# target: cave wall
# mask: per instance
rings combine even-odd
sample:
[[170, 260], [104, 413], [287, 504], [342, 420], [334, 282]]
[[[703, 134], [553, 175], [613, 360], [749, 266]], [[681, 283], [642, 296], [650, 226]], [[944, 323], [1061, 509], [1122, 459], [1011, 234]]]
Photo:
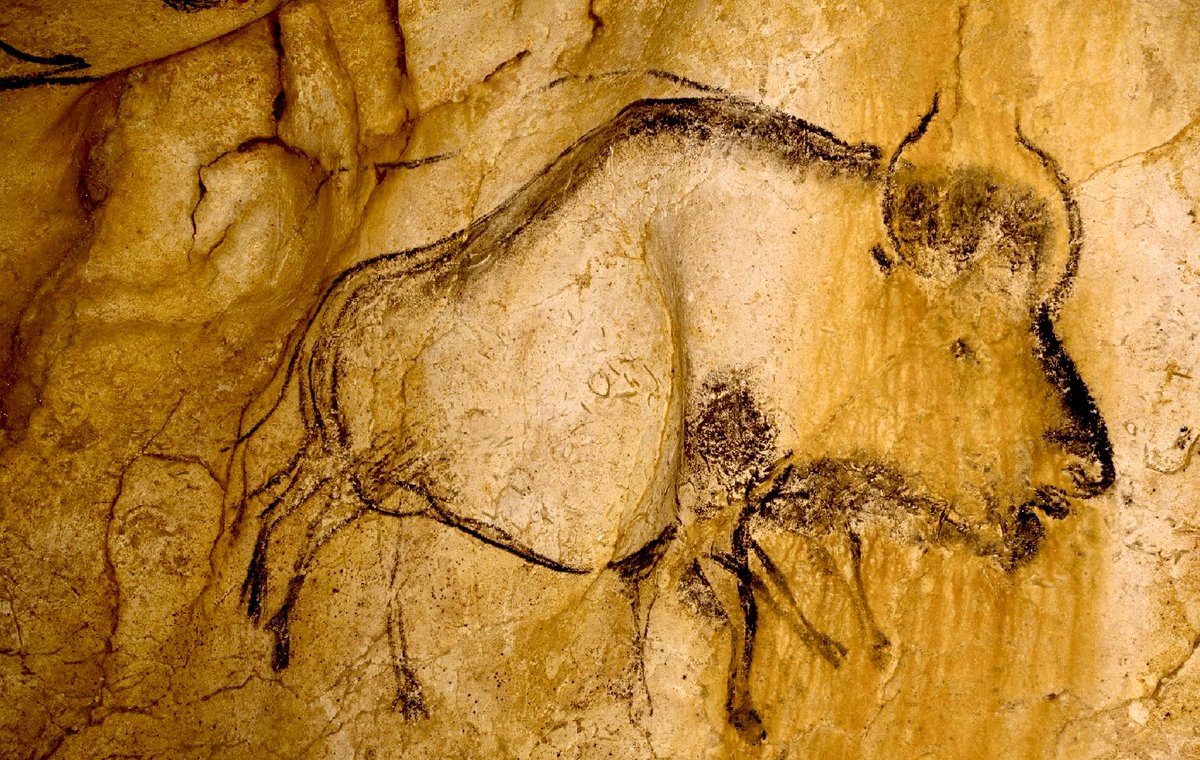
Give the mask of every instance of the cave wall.
[[[1200, 503], [1193, 457], [1200, 428], [1200, 221], [1200, 13], [1191, 3], [819, 3], [298, 0], [291, 2], [90, 2], [65, 7], [35, 0], [0, 8], [0, 521], [0, 755], [16, 757], [1180, 757], [1199, 752]], [[748, 595], [757, 605], [755, 655], [740, 687], [730, 683]], [[1115, 476], [1090, 491], [1063, 484], [1074, 458]], [[292, 498], [298, 508], [259, 553], [262, 533]], [[276, 610], [291, 612], [282, 666]], [[918, 185], [943, 206], [904, 205]], [[302, 570], [304, 547], [329, 534]]]

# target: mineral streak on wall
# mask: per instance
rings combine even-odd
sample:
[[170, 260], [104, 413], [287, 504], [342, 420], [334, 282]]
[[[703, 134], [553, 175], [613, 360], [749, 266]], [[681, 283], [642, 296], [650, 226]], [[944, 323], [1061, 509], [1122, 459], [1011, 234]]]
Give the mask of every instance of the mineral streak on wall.
[[1200, 465], [1194, 463], [1200, 423], [1200, 9], [1192, 2], [873, 2], [250, 0], [28, 1], [0, 9], [0, 757], [623, 758], [1200, 758]]

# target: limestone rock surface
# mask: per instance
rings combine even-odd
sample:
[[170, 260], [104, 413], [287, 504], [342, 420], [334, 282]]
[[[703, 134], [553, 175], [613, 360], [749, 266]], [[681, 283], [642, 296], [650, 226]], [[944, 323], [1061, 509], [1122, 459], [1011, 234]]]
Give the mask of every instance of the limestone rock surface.
[[253, 758], [1154, 758], [1200, 756], [1200, 87], [1200, 7], [1191, 2], [721, 2], [717, 0], [89, 0], [70, 4], [21, 0], [0, 6], [0, 750], [2, 758], [204, 757]]

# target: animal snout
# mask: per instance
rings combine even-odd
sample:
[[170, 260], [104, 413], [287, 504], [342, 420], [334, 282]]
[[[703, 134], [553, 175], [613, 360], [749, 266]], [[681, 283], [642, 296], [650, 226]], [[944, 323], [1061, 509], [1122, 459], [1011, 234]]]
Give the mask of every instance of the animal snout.
[[1114, 479], [1111, 469], [1096, 453], [1083, 456], [1069, 455], [1069, 463], [1064, 468], [1074, 487], [1074, 495], [1081, 497], [1090, 497], [1098, 495], [1108, 490], [1111, 486]]
[[1047, 380], [1055, 390], [1062, 416], [1059, 425], [1045, 434], [1045, 439], [1059, 451], [1060, 482], [1052, 484], [1069, 494], [1082, 498], [1097, 496], [1110, 488], [1115, 479], [1112, 448], [1106, 423], [1094, 399], [1054, 330], [1049, 305], [1043, 304], [1036, 313], [1033, 328], [1036, 344], [1035, 351]]
[[1072, 497], [1089, 498], [1102, 494], [1111, 487], [1115, 479], [1115, 475], [1107, 431], [1102, 427], [1080, 435], [1081, 431], [1055, 430], [1047, 433], [1046, 438], [1056, 448], [1055, 463], [1057, 472], [1052, 473], [1050, 485]]

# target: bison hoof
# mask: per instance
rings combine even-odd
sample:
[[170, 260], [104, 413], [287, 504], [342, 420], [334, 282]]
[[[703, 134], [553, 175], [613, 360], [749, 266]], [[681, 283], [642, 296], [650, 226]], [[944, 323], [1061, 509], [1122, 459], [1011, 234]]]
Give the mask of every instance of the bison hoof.
[[393, 702], [393, 709], [402, 716], [405, 721], [412, 722], [422, 720], [429, 717], [428, 711], [426, 707], [421, 686], [415, 675], [407, 668], [403, 668], [398, 672], [399, 682], [396, 697]]
[[290, 663], [290, 628], [288, 616], [289, 611], [286, 606], [277, 612], [267, 624], [266, 629], [272, 633], [274, 641], [272, 661], [272, 668], [277, 672], [287, 669]]
[[816, 641], [816, 648], [819, 653], [832, 667], [837, 668], [843, 663], [848, 653], [848, 648], [843, 644], [837, 640], [823, 634], [817, 634]]
[[273, 650], [272, 663], [272, 667], [275, 672], [280, 672], [288, 668], [290, 661], [290, 642], [285, 638], [276, 637]]
[[885, 637], [880, 635], [878, 639], [872, 644], [869, 656], [874, 667], [878, 670], [882, 670], [891, 659], [891, 642]]
[[763, 726], [761, 718], [755, 709], [747, 706], [731, 711], [729, 718], [730, 722], [734, 727], [744, 742], [750, 745], [758, 745], [766, 739], [766, 732]]

